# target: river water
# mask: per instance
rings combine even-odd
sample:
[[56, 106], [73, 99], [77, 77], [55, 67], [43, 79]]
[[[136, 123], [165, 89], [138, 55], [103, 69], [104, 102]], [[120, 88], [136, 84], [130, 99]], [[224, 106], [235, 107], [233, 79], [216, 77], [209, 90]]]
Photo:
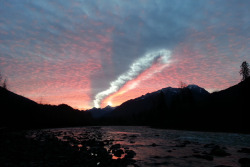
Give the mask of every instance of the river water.
[[[136, 154], [134, 158], [133, 158], [138, 166], [167, 166], [178, 167], [215, 166], [221, 165], [238, 167], [240, 165], [238, 161], [241, 158], [245, 158], [250, 157], [249, 153], [237, 152], [243, 148], [250, 148], [250, 135], [248, 134], [225, 133], [205, 132], [182, 131], [178, 130], [155, 129], [153, 128], [142, 126], [102, 126], [98, 127], [85, 127], [49, 129], [49, 131], [55, 134], [59, 140], [66, 141], [70, 138], [74, 138], [76, 141], [89, 140], [93, 139], [99, 141], [113, 141], [111, 145], [120, 144], [122, 149], [126, 149], [133, 150]], [[211, 151], [214, 147], [218, 147], [224, 150], [228, 155], [223, 156], [212, 155], [213, 160], [206, 159], [206, 156], [211, 155]], [[123, 158], [126, 153], [125, 153], [119, 157], [113, 155], [113, 159]], [[104, 147], [108, 150], [111, 144]], [[80, 143], [78, 146], [81, 147]]]

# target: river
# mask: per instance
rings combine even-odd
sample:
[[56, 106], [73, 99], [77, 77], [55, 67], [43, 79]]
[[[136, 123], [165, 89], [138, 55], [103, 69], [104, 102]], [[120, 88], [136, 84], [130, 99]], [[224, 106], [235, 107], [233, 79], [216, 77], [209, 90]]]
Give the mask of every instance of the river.
[[[99, 126], [97, 127], [83, 127], [48, 129], [47, 130], [55, 134], [59, 140], [65, 141], [69, 142], [72, 146], [76, 145], [80, 148], [82, 147], [81, 142], [85, 140], [108, 141], [105, 146], [108, 151], [112, 145], [119, 145], [122, 151], [121, 155], [115, 156], [111, 151], [112, 158], [115, 159], [124, 158], [126, 154], [126, 150], [133, 150], [136, 154], [133, 158], [138, 166], [167, 166], [178, 167], [183, 166], [187, 167], [216, 166], [220, 165], [229, 166], [240, 166], [239, 159], [249, 157], [250, 154], [240, 150], [243, 148], [250, 148], [250, 134], [224, 133], [204, 132], [158, 129], [142, 126]], [[73, 138], [75, 142], [71, 142], [68, 140]], [[32, 135], [36, 134], [33, 130]]]

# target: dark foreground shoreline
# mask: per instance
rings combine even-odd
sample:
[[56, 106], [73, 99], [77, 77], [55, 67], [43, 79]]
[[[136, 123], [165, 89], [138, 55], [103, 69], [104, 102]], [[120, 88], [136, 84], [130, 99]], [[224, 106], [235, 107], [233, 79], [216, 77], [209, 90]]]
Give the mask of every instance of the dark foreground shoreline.
[[[121, 166], [137, 166], [132, 158], [134, 157], [134, 152], [130, 150], [126, 150], [127, 154], [123, 159], [112, 159], [110, 152], [119, 156], [119, 146], [115, 146], [110, 150], [106, 150], [104, 146], [111, 143], [100, 141], [93, 139], [82, 142], [80, 148], [77, 142], [72, 137], [67, 140], [71, 142], [61, 141], [56, 138], [56, 134], [54, 134], [47, 130], [36, 130], [40, 132], [38, 132], [35, 138], [28, 137], [28, 131], [24, 130], [19, 131], [6, 129], [1, 129], [0, 132], [0, 166], [3, 167], [52, 167], [73, 167], [84, 166], [88, 167], [103, 166], [103, 167], [108, 166], [112, 167]], [[72, 145], [73, 142], [76, 145]]]

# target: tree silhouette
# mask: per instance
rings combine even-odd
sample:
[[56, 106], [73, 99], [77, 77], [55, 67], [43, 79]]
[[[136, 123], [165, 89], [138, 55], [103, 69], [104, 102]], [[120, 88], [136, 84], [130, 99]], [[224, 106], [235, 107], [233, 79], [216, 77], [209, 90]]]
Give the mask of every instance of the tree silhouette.
[[188, 86], [185, 82], [180, 81], [179, 84], [179, 88], [184, 88]]
[[0, 74], [0, 85], [2, 85], [2, 78], [3, 80], [1, 73]]
[[239, 73], [240, 73], [240, 75], [244, 76], [242, 77], [242, 81], [243, 81], [247, 78], [249, 77], [250, 69], [249, 70], [249, 65], [245, 60], [241, 65], [241, 69]]
[[0, 74], [0, 86], [6, 89], [7, 89], [7, 78], [4, 79], [4, 81], [1, 73]]
[[7, 80], [6, 78], [2, 84], [2, 87], [5, 89], [7, 89]]

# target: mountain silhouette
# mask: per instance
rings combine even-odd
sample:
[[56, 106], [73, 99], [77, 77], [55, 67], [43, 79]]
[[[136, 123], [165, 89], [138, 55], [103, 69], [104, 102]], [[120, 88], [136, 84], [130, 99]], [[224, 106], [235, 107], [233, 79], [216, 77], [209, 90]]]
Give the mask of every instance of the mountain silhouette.
[[[196, 85], [190, 85], [184, 88], [164, 88], [155, 92], [149, 93], [140, 97], [126, 101], [122, 104], [114, 109], [109, 116], [113, 123], [125, 125], [147, 125], [164, 128], [183, 129], [199, 130], [220, 131], [250, 132], [250, 128], [247, 124], [248, 118], [249, 107], [248, 103], [250, 99], [250, 77], [236, 85], [221, 91], [212, 93], [211, 94], [204, 89]], [[104, 122], [108, 122], [107, 118]]]
[[212, 93], [210, 96], [209, 100], [205, 102], [205, 112], [210, 112], [210, 118], [214, 123], [214, 127], [215, 129], [218, 124], [223, 129], [230, 129], [236, 131], [240, 130], [250, 132], [249, 119], [249, 115], [250, 109], [249, 105], [250, 97], [250, 76], [243, 81], [238, 84], [231, 87], [227, 89], [217, 92]]
[[30, 124], [32, 120], [32, 116], [37, 114], [38, 108], [38, 104], [35, 102], [29, 99], [22, 96], [16, 94], [4, 88], [0, 87], [0, 104], [1, 110], [0, 125], [3, 126], [18, 126], [16, 127], [23, 126], [30, 126], [27, 124]]
[[97, 108], [93, 107], [92, 109], [86, 110], [86, 111], [91, 113], [92, 117], [96, 119], [105, 117], [109, 115], [115, 108], [116, 107], [112, 107], [108, 105], [104, 108]]
[[149, 93], [135, 99], [129, 100], [114, 109], [110, 116], [112, 120], [116, 120], [116, 123], [136, 125], [148, 125], [164, 127], [171, 128], [175, 128], [182, 127], [182, 125], [176, 123], [174, 127], [172, 122], [175, 120], [181, 120], [185, 118], [191, 114], [193, 108], [201, 102], [208, 98], [210, 94], [204, 89], [196, 85], [190, 85], [184, 88], [174, 88], [170, 87], [164, 88], [155, 92]]
[[1, 109], [0, 126], [3, 127], [28, 128], [64, 127], [71, 126], [98, 125], [143, 125], [164, 128], [195, 130], [222, 131], [250, 132], [248, 124], [249, 120], [249, 107], [248, 103], [250, 100], [250, 78], [248, 78], [238, 84], [224, 90], [212, 93], [207, 92], [206, 90], [196, 85], [192, 85], [182, 88], [174, 88], [168, 87], [127, 101], [115, 108], [108, 106], [102, 109], [95, 108], [85, 111], [79, 111], [65, 104], [55, 105], [51, 105], [39, 104], [29, 99], [14, 93], [4, 88], [0, 87], [0, 105]]
[[80, 111], [73, 108], [65, 104], [53, 105], [39, 104], [27, 98], [14, 93], [4, 88], [0, 87], [0, 115], [1, 113], [0, 122], [0, 127], [28, 128], [39, 128], [54, 127], [77, 126], [89, 125], [93, 122], [92, 117], [89, 112]]
[[185, 88], [171, 88], [173, 87], [164, 88], [155, 92], [149, 93], [140, 97], [125, 102], [116, 108], [113, 112], [114, 115], [123, 116], [125, 116], [131, 114], [138, 114], [144, 112], [146, 112], [159, 109], [163, 106], [165, 106], [166, 110], [168, 108], [172, 108], [175, 103], [181, 103], [185, 101], [191, 101], [189, 100], [196, 102], [201, 100], [210, 94], [206, 90], [196, 85], [190, 85]]

